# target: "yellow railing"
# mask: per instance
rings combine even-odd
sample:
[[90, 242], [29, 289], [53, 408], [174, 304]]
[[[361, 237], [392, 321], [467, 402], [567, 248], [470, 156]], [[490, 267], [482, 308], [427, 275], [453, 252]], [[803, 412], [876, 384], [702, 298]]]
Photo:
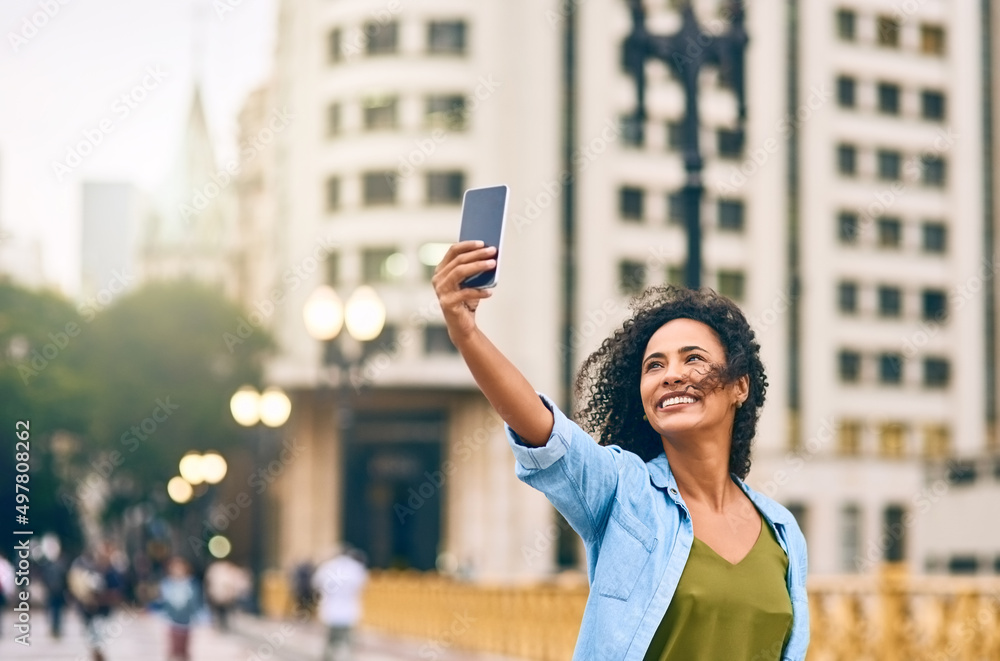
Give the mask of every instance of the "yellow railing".
[[[812, 577], [810, 581], [811, 641], [808, 661], [1000, 661], [1000, 578], [913, 577], [888, 572], [879, 577]], [[588, 592], [586, 584], [560, 585], [497, 586], [457, 582], [429, 574], [385, 572], [373, 575], [365, 596], [364, 625], [394, 635], [424, 640], [428, 649], [445, 648], [475, 650], [540, 661], [570, 659]]]

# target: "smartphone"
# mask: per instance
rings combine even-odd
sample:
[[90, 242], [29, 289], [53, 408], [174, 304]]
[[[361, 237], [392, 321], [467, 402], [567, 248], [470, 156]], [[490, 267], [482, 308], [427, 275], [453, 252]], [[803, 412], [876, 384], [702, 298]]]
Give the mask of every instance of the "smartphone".
[[486, 246], [496, 247], [496, 267], [472, 276], [461, 283], [462, 287], [482, 289], [496, 287], [501, 254], [500, 247], [502, 242], [509, 196], [509, 188], [505, 185], [493, 186], [466, 190], [463, 199], [461, 225], [459, 241], [476, 240], [483, 241]]

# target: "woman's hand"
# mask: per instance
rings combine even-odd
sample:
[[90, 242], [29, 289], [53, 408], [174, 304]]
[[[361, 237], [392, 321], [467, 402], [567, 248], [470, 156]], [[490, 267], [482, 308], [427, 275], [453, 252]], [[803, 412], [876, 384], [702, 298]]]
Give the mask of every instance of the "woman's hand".
[[466, 241], [454, 244], [450, 247], [436, 269], [432, 281], [451, 340], [458, 346], [462, 340], [472, 335], [476, 330], [475, 312], [481, 300], [491, 296], [491, 289], [462, 288], [461, 283], [470, 277], [496, 267], [496, 249], [491, 246], [484, 246], [483, 241]]

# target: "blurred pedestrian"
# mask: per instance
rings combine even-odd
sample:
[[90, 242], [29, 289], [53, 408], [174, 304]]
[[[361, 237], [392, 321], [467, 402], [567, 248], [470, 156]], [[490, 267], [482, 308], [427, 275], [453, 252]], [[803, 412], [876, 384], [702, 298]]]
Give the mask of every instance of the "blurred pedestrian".
[[188, 661], [190, 657], [189, 648], [191, 627], [202, 606], [201, 594], [197, 583], [193, 577], [190, 566], [186, 560], [176, 555], [169, 562], [167, 575], [160, 584], [160, 595], [158, 603], [169, 622], [169, 641], [168, 660], [173, 661]]
[[[9, 561], [2, 555], [0, 555], [0, 617], [6, 609], [8, 604], [13, 601], [15, 576], [13, 567]], [[3, 629], [2, 624], [0, 621], [0, 633]]]
[[315, 571], [315, 568], [312, 562], [306, 560], [295, 565], [292, 574], [292, 578], [293, 592], [297, 611], [304, 612], [312, 612], [315, 600], [315, 594], [312, 585], [312, 578]]
[[67, 575], [67, 586], [70, 593], [79, 606], [88, 636], [89, 647], [94, 661], [103, 661], [104, 655], [106, 620], [122, 600], [123, 577], [112, 562], [113, 547], [109, 544], [103, 544], [95, 550], [89, 551], [72, 562]]
[[249, 594], [251, 587], [251, 581], [247, 571], [226, 560], [219, 560], [211, 564], [206, 570], [204, 579], [207, 602], [213, 614], [215, 624], [220, 631], [228, 631], [229, 614], [237, 603], [243, 599]]
[[67, 581], [69, 568], [64, 554], [58, 551], [54, 558], [47, 558], [40, 566], [42, 581], [46, 589], [46, 603], [49, 616], [50, 628], [50, 635], [57, 640], [61, 637], [62, 626], [62, 613], [67, 602], [68, 580]]
[[312, 577], [312, 584], [319, 596], [319, 618], [326, 625], [328, 632], [326, 644], [322, 657], [324, 661], [347, 661], [352, 657], [353, 631], [361, 617], [361, 593], [367, 581], [367, 571], [359, 553], [340, 548], [333, 552], [332, 557], [319, 565]]

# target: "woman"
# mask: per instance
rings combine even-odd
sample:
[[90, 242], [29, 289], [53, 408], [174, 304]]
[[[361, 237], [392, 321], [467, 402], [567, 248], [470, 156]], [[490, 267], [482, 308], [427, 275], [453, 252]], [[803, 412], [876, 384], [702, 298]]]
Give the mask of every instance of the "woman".
[[585, 541], [591, 589], [573, 659], [681, 661], [797, 661], [804, 659], [808, 640], [805, 539], [790, 512], [742, 483], [750, 467], [749, 450], [767, 384], [754, 335], [741, 311], [728, 300], [707, 291], [652, 289], [635, 303], [636, 313], [585, 362], [576, 389], [590, 398], [582, 413], [583, 422], [602, 439], [599, 445], [546, 398], [538, 395], [517, 369], [476, 326], [475, 309], [492, 292], [460, 287], [465, 278], [495, 266], [495, 250], [472, 241], [452, 245], [432, 278], [450, 335], [486, 398], [506, 422], [519, 478], [543, 492]]

